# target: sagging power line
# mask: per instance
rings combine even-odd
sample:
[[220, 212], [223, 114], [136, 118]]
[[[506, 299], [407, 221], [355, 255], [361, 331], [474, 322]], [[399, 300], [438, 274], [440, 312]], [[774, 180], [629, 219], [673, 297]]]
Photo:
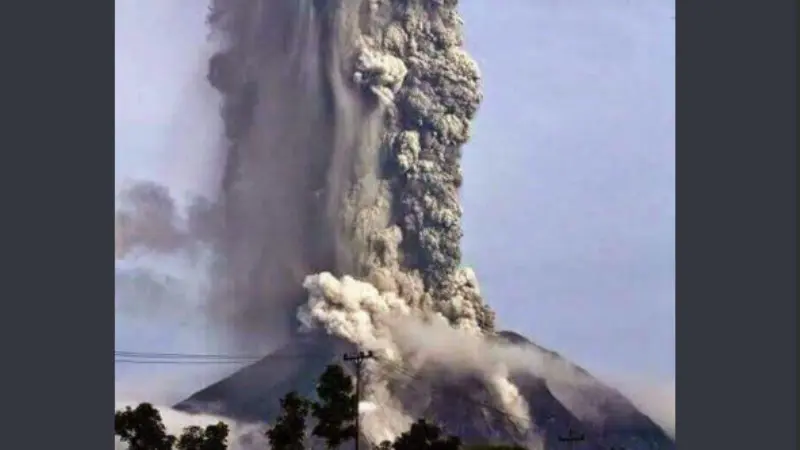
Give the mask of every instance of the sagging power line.
[[114, 364], [134, 364], [157, 365], [206, 365], [211, 364], [215, 365], [224, 364], [249, 364], [253, 361], [220, 360], [214, 361], [202, 361], [194, 360], [196, 361], [188, 360], [190, 361], [182, 360], [147, 360], [125, 359], [115, 359]]
[[127, 351], [119, 351], [115, 350], [114, 355], [120, 357], [162, 358], [191, 359], [235, 359], [239, 360], [248, 359], [260, 359], [265, 355], [243, 355], [221, 354], [207, 354], [185, 353], [173, 353], [151, 352]]
[[[249, 355], [215, 354], [175, 353], [151, 352], [123, 351], [114, 351], [115, 363], [124, 364], [206, 364], [250, 364], [262, 359], [267, 355]], [[320, 354], [306, 353], [304, 354], [274, 354], [270, 355], [271, 359], [279, 358], [283, 359], [310, 358], [324, 356]]]

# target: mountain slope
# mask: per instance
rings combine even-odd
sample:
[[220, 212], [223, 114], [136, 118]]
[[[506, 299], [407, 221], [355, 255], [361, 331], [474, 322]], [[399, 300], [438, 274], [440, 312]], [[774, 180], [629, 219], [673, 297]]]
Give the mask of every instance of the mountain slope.
[[[592, 377], [588, 372], [567, 362], [557, 354], [537, 346], [519, 334], [505, 331], [497, 333], [498, 338], [514, 344], [534, 346], [569, 366], [587, 381], [578, 388], [566, 388], [532, 375], [516, 376], [513, 380], [529, 404], [529, 412], [537, 435], [544, 436], [546, 449], [571, 448], [559, 439], [569, 436], [582, 435], [585, 440], [572, 443], [574, 449], [675, 449], [675, 443], [656, 424], [631, 404], [623, 395]], [[328, 364], [339, 361], [341, 346], [326, 337], [312, 335], [294, 341], [282, 349], [175, 404], [175, 409], [187, 412], [212, 413], [248, 422], [270, 422], [278, 414], [278, 399], [291, 389], [312, 397], [316, 378]], [[484, 384], [478, 378], [466, 376], [458, 379], [420, 379], [408, 385], [414, 390], [405, 390], [398, 394], [406, 401], [413, 403], [422, 416], [436, 421], [450, 433], [458, 435], [467, 443], [507, 442], [530, 443], [530, 435], [518, 431], [507, 415], [479, 400], [490, 396]], [[416, 384], [426, 384], [425, 390], [413, 389]]]

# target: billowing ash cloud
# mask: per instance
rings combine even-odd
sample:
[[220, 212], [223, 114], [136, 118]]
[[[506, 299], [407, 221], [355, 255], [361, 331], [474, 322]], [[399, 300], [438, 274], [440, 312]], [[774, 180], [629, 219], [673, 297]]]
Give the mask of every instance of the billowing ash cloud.
[[345, 276], [339, 279], [327, 272], [307, 277], [305, 285], [310, 294], [309, 303], [298, 311], [298, 318], [305, 327], [312, 329], [320, 327], [332, 334], [355, 344], [360, 348], [375, 351], [377, 358], [366, 362], [363, 380], [368, 387], [366, 401], [381, 405], [383, 416], [369, 415], [364, 420], [365, 432], [376, 442], [392, 438], [409, 427], [419, 411], [407, 411], [407, 396], [399, 395], [391, 385], [391, 377], [387, 377], [387, 370], [411, 371], [416, 374], [425, 369], [434, 369], [449, 378], [460, 375], [475, 375], [485, 383], [497, 404], [516, 420], [519, 430], [527, 431], [530, 421], [528, 404], [509, 378], [511, 374], [509, 362], [515, 360], [499, 353], [486, 341], [483, 330], [462, 319], [456, 327], [441, 313], [429, 308], [414, 307], [391, 291], [381, 292], [371, 284]]
[[370, 282], [382, 290], [393, 291], [411, 304], [433, 308], [455, 322], [466, 320], [483, 329], [493, 329], [493, 317], [460, 263], [461, 213], [457, 192], [461, 179], [459, 156], [481, 97], [477, 67], [461, 48], [460, 20], [453, 1], [269, 0], [213, 0], [209, 23], [224, 48], [210, 59], [208, 80], [223, 94], [222, 114], [227, 142], [227, 162], [219, 202], [224, 220], [217, 249], [222, 257], [214, 279], [219, 280], [215, 300], [243, 341], [296, 327], [293, 311], [307, 299], [302, 287], [304, 276], [325, 270], [338, 276], [348, 274]]
[[[478, 67], [462, 49], [461, 21], [455, 10], [456, 1], [326, 0], [213, 0], [209, 22], [223, 47], [209, 62], [209, 82], [223, 94], [222, 116], [228, 145], [221, 194], [222, 227], [217, 243], [220, 262], [214, 277], [218, 285], [212, 301], [223, 312], [243, 343], [296, 330], [295, 310], [305, 304], [307, 326], [319, 326], [362, 347], [371, 334], [383, 334], [386, 351], [399, 346], [381, 323], [359, 323], [377, 318], [366, 309], [386, 301], [426, 319], [433, 317], [478, 336], [493, 329], [494, 315], [481, 299], [474, 273], [460, 265], [461, 214], [457, 190], [461, 183], [460, 148], [469, 138], [470, 123], [481, 101]], [[501, 366], [482, 375], [505, 409], [527, 416], [527, 407]], [[372, 382], [371, 388], [386, 403], [396, 402], [388, 388]], [[400, 403], [394, 409], [398, 424], [407, 423]], [[343, 312], [340, 305], [349, 304], [351, 309]]]
[[325, 270], [338, 276], [347, 274], [371, 282], [381, 290], [393, 291], [412, 304], [438, 310], [454, 322], [466, 321], [484, 330], [493, 329], [493, 315], [480, 298], [473, 276], [460, 266], [461, 213], [457, 190], [461, 182], [460, 146], [467, 140], [471, 121], [481, 99], [477, 66], [461, 48], [461, 23], [453, 1], [267, 0], [213, 0], [208, 22], [223, 49], [210, 58], [208, 80], [222, 94], [227, 158], [218, 200], [193, 199], [186, 218], [182, 218], [165, 188], [151, 183], [138, 183], [121, 195], [122, 209], [116, 216], [116, 252], [118, 258], [139, 247], [168, 253], [204, 242], [213, 243], [217, 251], [211, 311], [241, 344], [291, 334], [296, 326], [293, 313], [308, 297], [302, 287], [304, 276]]
[[[531, 372], [547, 381], [549, 387], [575, 415], [591, 420], [603, 413], [589, 401], [596, 384], [544, 354], [493, 344], [494, 314], [482, 300], [475, 273], [461, 265], [460, 153], [481, 100], [479, 67], [464, 51], [456, 0], [212, 0], [208, 21], [221, 48], [209, 61], [208, 81], [223, 95], [221, 112], [225, 133], [225, 166], [218, 199], [193, 199], [182, 213], [164, 188], [143, 182], [126, 191], [116, 224], [118, 256], [140, 247], [164, 253], [208, 245], [214, 252], [208, 315], [240, 351], [260, 348], [310, 328], [322, 329], [361, 348], [374, 350], [380, 358], [367, 362], [364, 428], [373, 441], [391, 438], [406, 427], [419, 412], [389, 373], [396, 369], [450, 380], [459, 376], [482, 380], [492, 401], [513, 419], [516, 430], [535, 441], [529, 406], [511, 380], [515, 373]], [[382, 416], [367, 413], [380, 404]]]
[[[382, 350], [391, 362], [407, 365], [413, 353], [373, 308], [395, 308], [400, 316], [439, 323], [478, 337], [493, 330], [494, 315], [481, 298], [475, 274], [461, 266], [460, 149], [469, 137], [470, 123], [481, 101], [478, 66], [462, 49], [461, 23], [455, 1], [389, 0], [213, 0], [208, 21], [222, 47], [209, 61], [209, 82], [221, 93], [227, 157], [219, 198], [212, 202], [192, 201], [187, 220], [181, 221], [167, 192], [155, 185], [140, 184], [126, 194], [134, 213], [117, 215], [119, 249], [141, 246], [167, 252], [206, 241], [215, 246], [217, 261], [212, 274], [211, 315], [225, 325], [241, 348], [298, 332], [297, 309], [301, 308], [306, 327], [318, 327], [358, 345]], [[512, 384], [506, 367], [484, 363], [468, 369], [481, 375], [501, 406], [527, 420], [527, 406]], [[383, 404], [393, 404], [397, 426], [408, 424], [403, 404], [376, 375], [370, 388]], [[465, 368], [453, 362], [452, 371]]]

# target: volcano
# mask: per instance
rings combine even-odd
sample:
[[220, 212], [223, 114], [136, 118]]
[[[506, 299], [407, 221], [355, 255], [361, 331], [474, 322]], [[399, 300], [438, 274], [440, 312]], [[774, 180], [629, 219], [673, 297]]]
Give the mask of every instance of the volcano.
[[[537, 435], [544, 438], [544, 449], [622, 449], [635, 450], [675, 449], [675, 441], [620, 393], [595, 378], [585, 370], [567, 361], [556, 353], [540, 347], [521, 335], [510, 331], [501, 331], [496, 334], [497, 339], [516, 345], [533, 347], [566, 364], [577, 374], [591, 381], [568, 393], [537, 376], [529, 375], [511, 377], [529, 404], [529, 413]], [[174, 406], [178, 410], [189, 413], [214, 414], [245, 422], [272, 422], [279, 413], [279, 399], [291, 390], [313, 398], [316, 379], [328, 364], [341, 362], [340, 352], [348, 348], [345, 344], [317, 334], [296, 339], [277, 351], [192, 395]], [[448, 432], [458, 436], [467, 444], [482, 444], [496, 442], [525, 444], [526, 440], [504, 413], [477, 399], [488, 397], [485, 385], [478, 379], [459, 377], [458, 379], [422, 378], [416, 380], [430, 388], [423, 394], [406, 390], [401, 396], [403, 402], [414, 403], [421, 416], [436, 422]], [[580, 412], [569, 405], [578, 395], [581, 404], [592, 405], [592, 413]]]
[[[316, 380], [328, 364], [341, 362], [342, 353], [357, 348], [383, 354], [364, 366], [370, 372], [363, 399], [376, 405], [362, 423], [365, 437], [374, 441], [403, 429], [409, 417], [432, 420], [467, 443], [511, 442], [538, 448], [674, 448], [674, 441], [626, 398], [585, 371], [513, 332], [495, 332], [495, 315], [482, 296], [476, 274], [461, 263], [462, 209], [459, 193], [464, 177], [460, 160], [483, 96], [480, 68], [464, 48], [463, 25], [455, 0], [212, 0], [208, 23], [224, 44], [209, 62], [208, 80], [222, 96], [225, 151], [216, 208], [210, 208], [206, 237], [217, 256], [208, 300], [212, 317], [240, 349], [277, 335], [290, 335], [298, 318], [306, 329], [326, 332], [295, 335], [284, 347], [175, 405], [183, 412], [215, 414], [243, 422], [269, 423], [278, 416], [279, 399], [291, 390], [313, 398]], [[425, 331], [412, 332], [406, 320], [472, 333], [456, 336], [448, 352], [458, 348], [483, 352], [461, 340], [463, 336], [498, 340], [527, 348], [567, 371], [569, 382], [551, 374], [511, 373], [492, 359], [470, 373], [451, 363], [446, 375], [421, 365], [410, 375], [390, 365], [414, 365], [415, 352], [401, 352], [402, 332], [426, 339]], [[442, 352], [425, 362], [432, 366], [449, 355]], [[387, 411], [404, 416], [395, 425]], [[366, 430], [367, 421], [384, 430]], [[422, 342], [429, 350], [445, 348]]]

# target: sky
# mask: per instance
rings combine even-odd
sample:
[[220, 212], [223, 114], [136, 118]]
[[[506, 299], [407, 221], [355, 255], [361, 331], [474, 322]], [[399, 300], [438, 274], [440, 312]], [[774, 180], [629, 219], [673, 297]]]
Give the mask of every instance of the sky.
[[[486, 299], [497, 313], [499, 326], [519, 332], [594, 372], [674, 380], [675, 300], [674, 276], [675, 160], [675, 85], [674, 0], [503, 0], [503, 8], [488, 10], [489, 0], [461, 1], [468, 50], [477, 61], [483, 74], [484, 100], [474, 125], [473, 136], [464, 149], [464, 184], [462, 195], [465, 215], [464, 262], [476, 270]], [[192, 191], [199, 192], [213, 178], [219, 131], [216, 95], [203, 80], [209, 48], [204, 20], [206, 5], [195, 0], [115, 0], [115, 157], [116, 191], [128, 179], [150, 179], [169, 185], [178, 197]], [[145, 314], [141, 311], [116, 311], [116, 349], [155, 352], [214, 352], [214, 338], [204, 329], [202, 315], [184, 309]], [[232, 368], [134, 367], [119, 365], [116, 379], [156, 372], [191, 391]], [[154, 267], [177, 276], [191, 270], [158, 258], [140, 258], [116, 266]]]
[[668, 379], [674, 378], [675, 304], [675, 9], [673, 0], [504, 0], [503, 8], [488, 11], [480, 1], [461, 1], [469, 49], [483, 71], [485, 98], [475, 124], [473, 138], [464, 151], [465, 262], [475, 267], [488, 301], [498, 313], [500, 325], [516, 330], [588, 367], [601, 371], [636, 373]]

